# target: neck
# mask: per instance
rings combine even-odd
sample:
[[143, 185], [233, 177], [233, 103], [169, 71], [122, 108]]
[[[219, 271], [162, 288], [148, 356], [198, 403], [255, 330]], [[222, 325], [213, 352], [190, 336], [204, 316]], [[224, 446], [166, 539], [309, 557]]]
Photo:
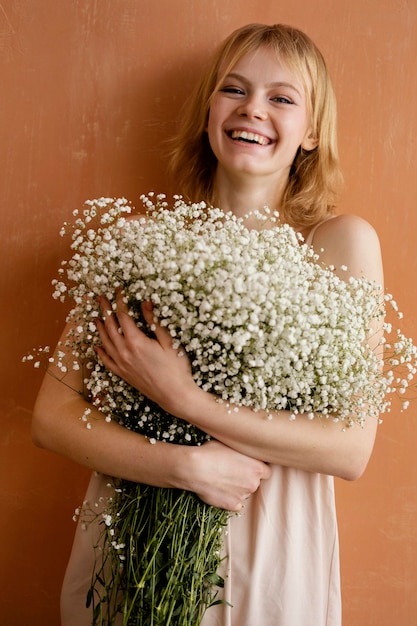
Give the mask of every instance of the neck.
[[285, 182], [279, 181], [275, 178], [271, 180], [266, 177], [231, 176], [226, 174], [221, 170], [216, 172], [215, 187], [215, 204], [225, 211], [231, 211], [238, 217], [242, 217], [255, 210], [262, 210], [263, 207], [267, 206], [273, 211], [279, 210]]

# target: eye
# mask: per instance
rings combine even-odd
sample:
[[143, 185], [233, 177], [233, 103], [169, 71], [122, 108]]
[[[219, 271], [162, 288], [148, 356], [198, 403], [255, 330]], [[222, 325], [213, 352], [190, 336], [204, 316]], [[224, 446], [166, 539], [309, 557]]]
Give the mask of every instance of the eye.
[[245, 94], [244, 90], [238, 87], [230, 86], [224, 86], [226, 87], [222, 87], [219, 91], [225, 93], [227, 93], [235, 95], [243, 95]]
[[277, 103], [280, 104], [287, 104], [289, 105], [294, 104], [293, 100], [285, 96], [275, 96], [271, 98], [272, 101]]

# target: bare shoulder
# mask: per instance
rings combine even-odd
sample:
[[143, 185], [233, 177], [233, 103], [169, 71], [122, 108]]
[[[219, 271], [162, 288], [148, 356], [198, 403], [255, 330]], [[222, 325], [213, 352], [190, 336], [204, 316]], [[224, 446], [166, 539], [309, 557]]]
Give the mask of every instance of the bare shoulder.
[[377, 244], [379, 247], [379, 240], [376, 232], [374, 228], [369, 222], [358, 216], [350, 214], [342, 214], [336, 216], [332, 219], [325, 221], [318, 227], [314, 237], [315, 248], [318, 243], [323, 245], [331, 243], [336, 238], [339, 244], [345, 241], [349, 242], [353, 241], [359, 243], [364, 239], [369, 243]]
[[321, 260], [330, 265], [334, 265], [336, 269], [346, 265], [350, 274], [356, 276], [364, 276], [382, 284], [383, 280], [381, 253], [379, 239], [374, 227], [368, 222], [359, 216], [348, 214], [343, 214], [325, 222], [317, 228], [314, 238], [313, 246], [319, 255]]

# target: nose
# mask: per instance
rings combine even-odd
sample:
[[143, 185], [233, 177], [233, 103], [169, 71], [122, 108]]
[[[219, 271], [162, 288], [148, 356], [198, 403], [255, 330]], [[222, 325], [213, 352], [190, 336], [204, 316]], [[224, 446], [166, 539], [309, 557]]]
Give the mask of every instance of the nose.
[[240, 103], [237, 112], [240, 116], [245, 117], [249, 119], [256, 119], [263, 120], [267, 118], [267, 114], [263, 103], [260, 97], [253, 94], [253, 95], [246, 97], [244, 101]]

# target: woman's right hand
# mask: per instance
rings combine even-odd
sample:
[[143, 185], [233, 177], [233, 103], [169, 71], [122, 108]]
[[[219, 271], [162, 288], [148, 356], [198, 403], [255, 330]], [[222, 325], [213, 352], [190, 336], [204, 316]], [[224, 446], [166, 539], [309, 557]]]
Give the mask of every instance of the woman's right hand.
[[244, 455], [217, 441], [213, 440], [201, 446], [188, 446], [184, 448], [184, 452], [187, 456], [187, 462], [181, 463], [179, 469], [184, 488], [194, 492], [206, 503], [221, 508], [235, 512], [239, 512], [242, 508], [245, 500], [258, 489], [261, 481], [269, 478], [271, 474], [271, 469], [268, 464]]

